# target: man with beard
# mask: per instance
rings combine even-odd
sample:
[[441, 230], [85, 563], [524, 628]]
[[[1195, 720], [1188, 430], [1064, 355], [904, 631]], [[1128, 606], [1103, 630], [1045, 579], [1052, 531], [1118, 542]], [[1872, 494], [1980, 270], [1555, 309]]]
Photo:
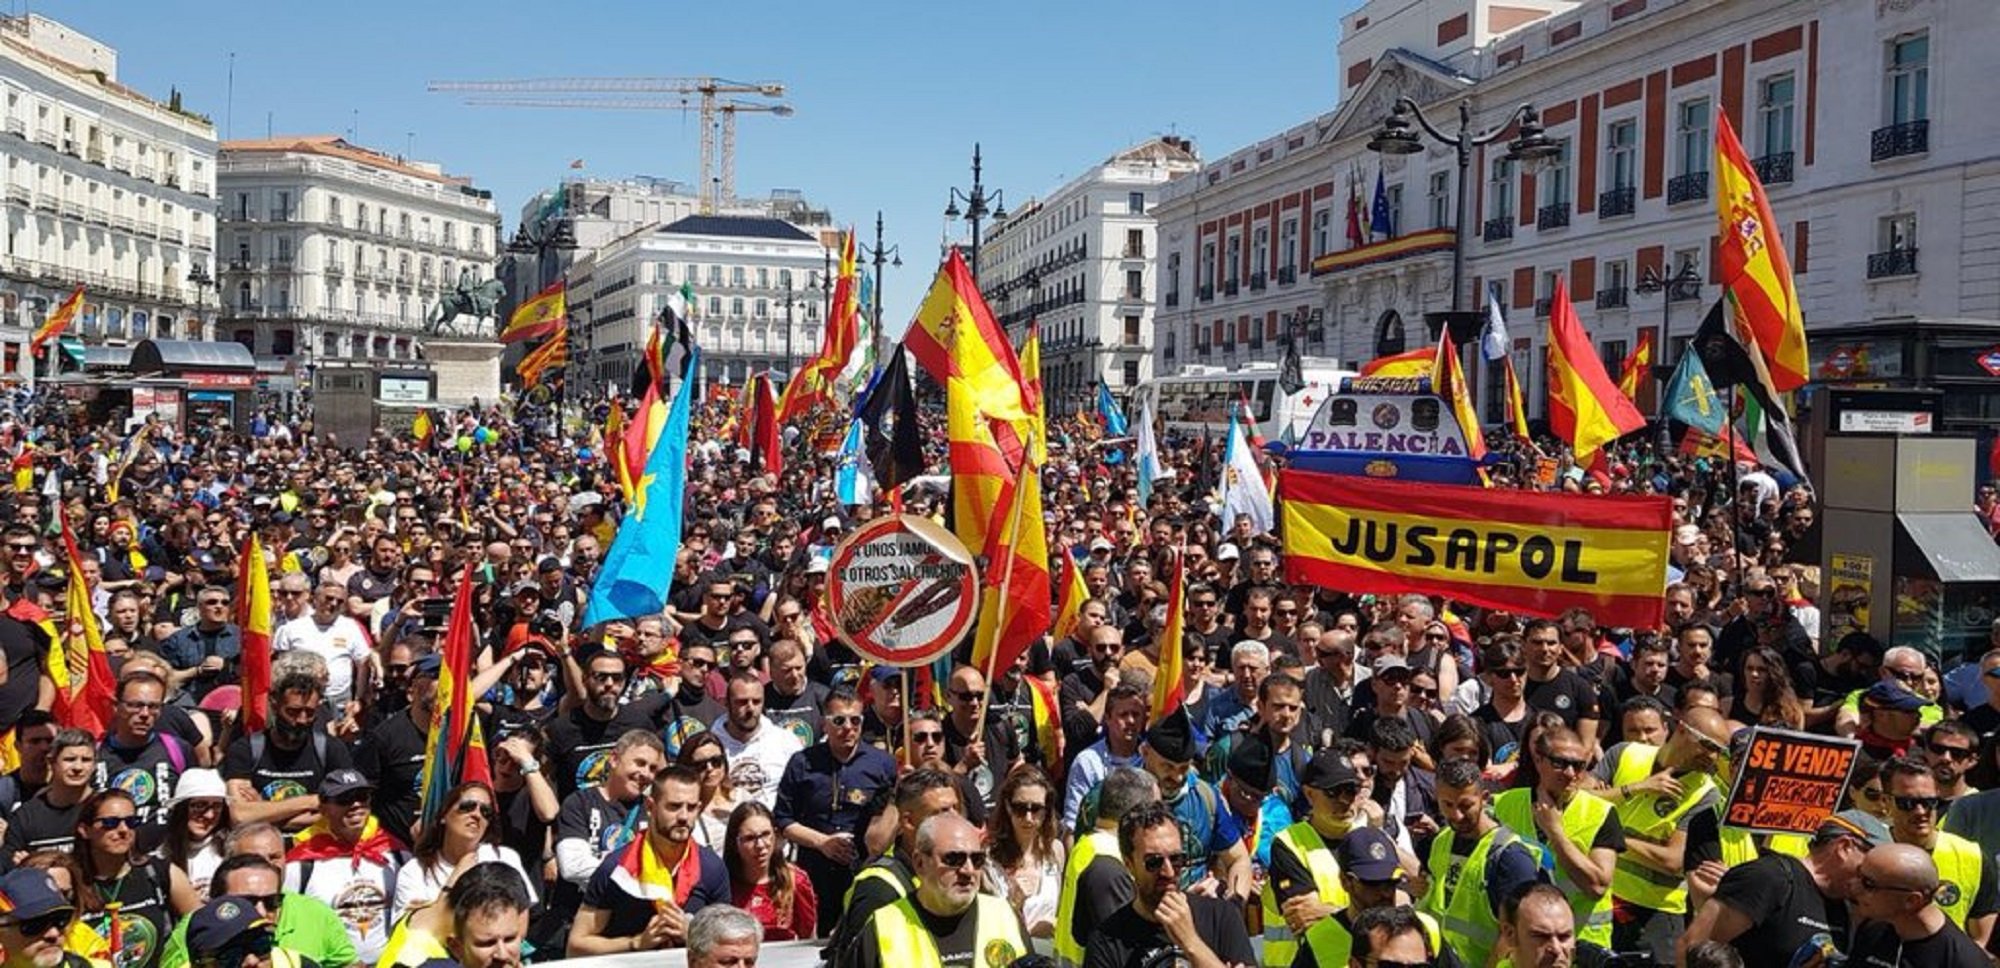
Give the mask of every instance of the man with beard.
[[551, 893], [548, 914], [536, 922], [533, 936], [537, 947], [548, 951], [563, 944], [570, 921], [581, 902], [582, 891], [607, 856], [617, 853], [638, 834], [639, 805], [657, 773], [666, 766], [666, 752], [658, 736], [647, 730], [633, 730], [621, 735], [611, 750], [599, 781], [563, 799], [556, 818], [554, 851], [559, 879]]
[[[981, 715], [981, 707], [989, 699], [985, 681], [979, 670], [971, 666], [959, 666], [951, 675], [947, 686], [948, 712], [941, 722], [945, 738], [945, 759], [966, 778], [989, 812], [994, 806], [994, 798], [1002, 781], [1022, 759], [1015, 730], [1010, 722], [997, 715]], [[972, 734], [983, 725], [983, 733], [975, 740]]]
[[1123, 680], [1124, 670], [1119, 666], [1124, 650], [1123, 633], [1114, 626], [1104, 625], [1088, 629], [1085, 653], [1086, 665], [1061, 677], [1059, 689], [1067, 745], [1080, 746], [1089, 743], [1104, 719], [1109, 695]]
[[1870, 968], [1899, 968], [1903, 965], [1918, 965], [1927, 968], [1983, 968], [1992, 964], [1991, 957], [1946, 916], [1937, 899], [1943, 885], [1936, 865], [1921, 849], [1901, 843], [1874, 847], [1863, 860], [1861, 871], [1864, 889], [1855, 899], [1854, 913], [1864, 921], [1849, 946], [1849, 963]]
[[1239, 908], [1229, 901], [1185, 894], [1178, 884], [1178, 867], [1186, 861], [1179, 825], [1170, 807], [1160, 803], [1139, 806], [1121, 818], [1118, 837], [1121, 853], [1134, 884], [1133, 899], [1102, 922], [1088, 942], [1084, 968], [1134, 968], [1155, 963], [1159, 955], [1170, 950], [1183, 963], [1202, 968], [1255, 964], [1256, 960]]
[[1977, 761], [1980, 741], [1978, 735], [1961, 720], [1945, 720], [1932, 727], [1925, 737], [1923, 756], [1937, 777], [1940, 795], [1948, 802], [1953, 803], [1978, 791], [1967, 782], [1968, 774]]
[[1563, 633], [1555, 621], [1535, 618], [1526, 624], [1523, 657], [1526, 661], [1525, 697], [1527, 705], [1531, 710], [1552, 712], [1564, 720], [1565, 725], [1577, 732], [1588, 746], [1595, 744], [1600, 718], [1597, 689], [1576, 672], [1563, 666], [1564, 650]]
[[1127, 767], [1112, 771], [1095, 792], [1101, 793], [1090, 831], [1080, 831], [1073, 849], [1066, 855], [1058, 904], [1053, 947], [1058, 958], [1069, 964], [1080, 964], [1087, 941], [1097, 925], [1131, 898], [1132, 878], [1121, 861], [1116, 830], [1124, 815], [1144, 804], [1155, 802], [1161, 797], [1155, 777]]
[[704, 727], [724, 714], [725, 708], [722, 701], [708, 692], [708, 681], [711, 673], [718, 668], [718, 654], [715, 646], [705, 642], [681, 640], [679, 652], [679, 679], [672, 696], [681, 716], [694, 719]]
[[779, 779], [793, 756], [804, 748], [798, 737], [770, 722], [764, 715], [764, 685], [753, 672], [738, 670], [731, 675], [727, 688], [727, 710], [725, 716], [715, 721], [712, 730], [720, 739], [730, 766], [730, 783], [738, 795], [757, 800], [768, 808], [775, 803]]
[[354, 766], [345, 743], [330, 742], [327, 734], [318, 727], [321, 704], [321, 681], [309, 672], [293, 671], [275, 675], [270, 695], [267, 731], [237, 738], [227, 748], [221, 770], [230, 793], [232, 819], [237, 826], [262, 821], [291, 830], [298, 830], [316, 819], [320, 804], [316, 792], [327, 775]]
[[862, 867], [855, 877], [845, 901], [845, 908], [829, 939], [828, 950], [837, 953], [851, 951], [865, 933], [875, 912], [906, 897], [913, 889], [913, 881], [919, 875], [913, 864], [920, 853], [916, 844], [916, 833], [929, 818], [946, 813], [962, 816], [964, 808], [958, 778], [941, 770], [920, 767], [904, 775], [895, 785], [891, 798], [896, 817], [896, 835], [891, 849]]
[[580, 700], [565, 699], [565, 710], [547, 725], [548, 747], [554, 754], [557, 791], [563, 796], [597, 781], [609, 749], [631, 730], [653, 731], [659, 729], [662, 714], [670, 708], [664, 697], [654, 696], [621, 706], [620, 699], [627, 681], [626, 661], [617, 652], [600, 648], [587, 654], [582, 663], [584, 694]]
[[667, 767], [654, 778], [646, 798], [647, 831], [605, 859], [585, 887], [582, 905], [569, 932], [567, 956], [582, 957], [684, 946], [689, 916], [712, 904], [727, 904], [730, 899], [730, 876], [719, 856], [690, 840], [702, 806], [700, 775], [688, 766]]
[[431, 653], [410, 664], [403, 690], [408, 702], [402, 714], [389, 717], [379, 727], [363, 735], [355, 746], [354, 757], [357, 768], [378, 781], [374, 810], [382, 825], [405, 843], [415, 843], [412, 828], [420, 803], [418, 792], [436, 701], [440, 657]]
[[[1493, 963], [1489, 956], [1500, 932], [1500, 902], [1539, 880], [1537, 860], [1512, 831], [1501, 827], [1488, 810], [1489, 798], [1481, 777], [1481, 765], [1468, 759], [1453, 759], [1441, 764], [1437, 773], [1438, 808], [1446, 826], [1432, 842], [1427, 865], [1428, 887], [1418, 906], [1440, 923], [1444, 939], [1468, 965], [1478, 968]], [[1570, 916], [1565, 903], [1562, 914]]]
[[1062, 821], [1064, 829], [1074, 829], [1085, 794], [1099, 783], [1113, 769], [1120, 767], [1140, 767], [1139, 740], [1149, 709], [1149, 695], [1133, 685], [1121, 684], [1113, 690], [1107, 700], [1102, 737], [1080, 753], [1070, 767], [1066, 784]]
[[1676, 632], [1674, 661], [1668, 669], [1665, 678], [1665, 685], [1674, 690], [1677, 698], [1679, 690], [1690, 684], [1705, 685], [1722, 695], [1733, 693], [1733, 682], [1730, 673], [1711, 666], [1714, 638], [1713, 631], [1705, 625], [1690, 624], [1682, 627]]
[[834, 963], [841, 968], [941, 968], [948, 964], [1005, 965], [1032, 951], [1018, 913], [1005, 900], [980, 891], [987, 855], [981, 832], [961, 817], [948, 814], [930, 818], [918, 828], [912, 848], [919, 883], [912, 894], [877, 910], [850, 948], [839, 950]]
[[862, 808], [879, 792], [894, 784], [898, 767], [890, 754], [860, 742], [862, 704], [851, 688], [841, 687], [828, 695], [822, 712], [826, 738], [792, 757], [779, 781], [773, 821], [783, 837], [797, 847], [798, 860], [817, 888], [819, 924], [833, 924], [839, 918], [845, 895], [853, 881]]

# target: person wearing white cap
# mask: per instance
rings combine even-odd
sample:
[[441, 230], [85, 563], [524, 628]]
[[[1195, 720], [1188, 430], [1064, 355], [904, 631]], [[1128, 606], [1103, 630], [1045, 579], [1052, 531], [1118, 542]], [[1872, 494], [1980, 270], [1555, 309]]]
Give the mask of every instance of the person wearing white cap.
[[218, 771], [207, 768], [192, 768], [181, 775], [168, 803], [165, 838], [160, 851], [167, 860], [187, 873], [191, 884], [203, 903], [207, 901], [212, 876], [225, 858], [223, 842], [230, 829], [226, 787]]

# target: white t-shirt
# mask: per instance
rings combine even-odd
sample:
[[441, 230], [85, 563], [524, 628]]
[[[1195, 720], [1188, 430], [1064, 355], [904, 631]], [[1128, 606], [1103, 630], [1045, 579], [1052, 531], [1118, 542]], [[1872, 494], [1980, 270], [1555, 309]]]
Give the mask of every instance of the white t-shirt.
[[346, 616], [337, 616], [329, 626], [322, 628], [311, 613], [280, 625], [273, 636], [272, 647], [274, 653], [300, 649], [313, 652], [325, 660], [328, 670], [328, 681], [325, 697], [329, 703], [344, 702], [352, 697], [356, 663], [366, 663], [371, 654], [368, 636], [360, 625]]
[[336, 857], [311, 862], [309, 873], [301, 861], [286, 864], [284, 889], [316, 898], [334, 909], [346, 928], [360, 964], [372, 964], [379, 959], [387, 943], [390, 925], [391, 877], [409, 856], [400, 850], [389, 854], [390, 864], [380, 864], [357, 857]]
[[[413, 908], [434, 902], [442, 893], [453, 868], [441, 859], [432, 867], [424, 867], [421, 861], [413, 857], [398, 872], [392, 908], [392, 921], [399, 921]], [[502, 845], [482, 844], [476, 849], [474, 863], [497, 862], [508, 864], [519, 872], [526, 886], [531, 906], [538, 900], [537, 877], [528, 875], [516, 850]]]
[[760, 718], [758, 728], [748, 741], [740, 741], [727, 729], [727, 715], [717, 719], [711, 728], [722, 744], [727, 760], [732, 787], [742, 796], [760, 801], [767, 808], [774, 807], [778, 784], [792, 756], [804, 748], [795, 734], [776, 725], [766, 718]]

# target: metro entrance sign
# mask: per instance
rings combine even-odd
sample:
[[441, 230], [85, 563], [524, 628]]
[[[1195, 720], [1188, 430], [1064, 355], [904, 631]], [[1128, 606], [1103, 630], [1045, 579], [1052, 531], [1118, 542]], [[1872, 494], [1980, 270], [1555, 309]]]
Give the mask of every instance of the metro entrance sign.
[[972, 555], [954, 535], [926, 518], [902, 514], [865, 523], [832, 551], [827, 588], [829, 610], [837, 636], [864, 657], [881, 664], [905, 668], [926, 665], [948, 651], [962, 639], [976, 616], [979, 599], [978, 573]]

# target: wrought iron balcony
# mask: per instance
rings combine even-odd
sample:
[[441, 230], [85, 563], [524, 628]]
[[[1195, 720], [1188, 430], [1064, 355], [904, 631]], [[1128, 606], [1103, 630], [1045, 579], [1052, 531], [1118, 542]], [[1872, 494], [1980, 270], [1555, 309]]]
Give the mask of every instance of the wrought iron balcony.
[[1249, 349], [1254, 351], [1263, 349], [1265, 344], [1265, 338], [1260, 334], [1253, 334], [1249, 339]]
[[1627, 186], [1609, 189], [1599, 195], [1598, 215], [1600, 219], [1633, 215], [1636, 209], [1636, 187]]
[[1221, 343], [1221, 348], [1224, 353], [1234, 353], [1236, 350], [1236, 341], [1232, 339], [1226, 339]]
[[1542, 297], [1536, 299], [1534, 305], [1534, 311], [1537, 318], [1545, 318], [1549, 316], [1552, 310], [1553, 301], [1553, 297]]
[[1195, 347], [1195, 352], [1197, 356], [1206, 357], [1212, 353], [1211, 344], [1205, 343], [1198, 343]]
[[1628, 307], [1629, 290], [1625, 285], [1598, 290], [1595, 295], [1595, 304], [1597, 309], [1604, 310]]
[[1678, 204], [1706, 199], [1709, 194], [1709, 172], [1699, 171], [1676, 176], [1669, 179], [1667, 186], [1667, 201], [1669, 205]]
[[1251, 274], [1249, 281], [1249, 287], [1252, 292], [1263, 291], [1266, 287], [1266, 278], [1264, 273], [1260, 272]]
[[1197, 294], [1197, 298], [1201, 301], [1206, 302], [1214, 300], [1214, 288], [1212, 284], [1205, 284], [1198, 287]]
[[1867, 263], [1867, 278], [1875, 279], [1914, 275], [1917, 271], [1917, 249], [1913, 247], [1896, 249], [1870, 254]]
[[1790, 183], [1793, 179], [1794, 154], [1789, 151], [1766, 154], [1754, 160], [1753, 167], [1761, 184], [1768, 185]]
[[1240, 290], [1240, 285], [1238, 280], [1234, 279], [1226, 280], [1223, 286], [1223, 294], [1226, 296], [1234, 296], [1238, 294]]
[[1323, 327], [1315, 326], [1307, 329], [1307, 339], [1309, 343], [1318, 344], [1323, 344], [1326, 340], [1326, 331]]
[[1297, 279], [1297, 270], [1296, 266], [1290, 265], [1279, 267], [1277, 274], [1277, 283], [1282, 286], [1291, 285], [1295, 283]]
[[1571, 208], [1570, 204], [1565, 201], [1542, 206], [1537, 211], [1536, 225], [1538, 230], [1548, 230], [1557, 228], [1566, 227], [1570, 224]]
[[1921, 119], [1875, 129], [1871, 136], [1871, 160], [1877, 162], [1900, 157], [1928, 152], [1928, 119]]
[[1482, 234], [1483, 240], [1487, 242], [1495, 242], [1513, 238], [1514, 220], [1509, 214], [1485, 220]]
[[1170, 308], [1179, 306], [1180, 296], [1178, 292], [1167, 292], [1164, 297], [1164, 305]]

